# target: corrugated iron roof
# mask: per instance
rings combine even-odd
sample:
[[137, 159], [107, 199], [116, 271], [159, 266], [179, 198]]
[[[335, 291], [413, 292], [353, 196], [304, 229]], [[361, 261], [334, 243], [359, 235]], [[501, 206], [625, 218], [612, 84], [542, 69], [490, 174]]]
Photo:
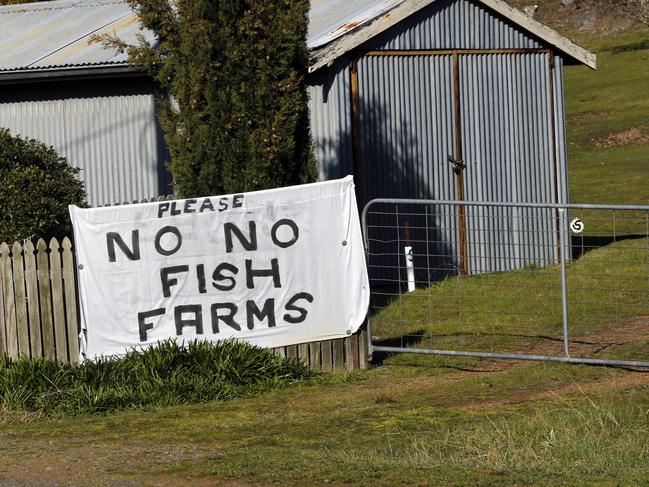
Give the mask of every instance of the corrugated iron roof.
[[311, 0], [311, 8], [309, 18], [309, 30], [307, 44], [310, 49], [316, 49], [370, 22], [379, 16], [391, 10], [398, 5], [403, 3], [407, 0]]
[[117, 0], [62, 0], [49, 2], [23, 4], [0, 7], [0, 71], [7, 71], [88, 65], [106, 65], [122, 64], [126, 62], [127, 54], [104, 48], [98, 43], [88, 43], [93, 34], [114, 33], [127, 42], [136, 42], [136, 34], [141, 33], [151, 41], [155, 37], [149, 32], [141, 31], [136, 16], [127, 3]]
[[[55, 0], [47, 2], [0, 6], [0, 72], [32, 70], [85, 66], [126, 65], [127, 55], [88, 41], [93, 34], [114, 33], [127, 43], [136, 43], [136, 35], [141, 32], [150, 43], [155, 41], [154, 33], [140, 28], [135, 14], [125, 0]], [[312, 0], [309, 18], [308, 46], [314, 53], [311, 70], [321, 67], [378, 32], [388, 28], [401, 19], [436, 0]], [[537, 35], [575, 59], [594, 67], [594, 56], [547, 27], [533, 20], [499, 0], [478, 0], [519, 25]]]

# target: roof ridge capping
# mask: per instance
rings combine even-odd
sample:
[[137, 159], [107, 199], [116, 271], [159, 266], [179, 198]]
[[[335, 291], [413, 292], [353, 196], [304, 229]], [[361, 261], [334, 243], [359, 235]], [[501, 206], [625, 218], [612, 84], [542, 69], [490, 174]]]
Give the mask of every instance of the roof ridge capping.
[[[331, 63], [349, 51], [398, 23], [411, 15], [435, 2], [437, 0], [406, 0], [383, 12], [357, 26], [343, 35], [322, 46], [313, 48], [309, 72], [313, 72]], [[482, 4], [518, 25], [523, 29], [540, 38], [555, 47], [566, 55], [593, 69], [597, 68], [596, 55], [576, 44], [553, 29], [543, 24], [510, 5], [502, 0], [474, 0], [478, 3]]]
[[24, 12], [49, 11], [56, 10], [62, 10], [70, 8], [79, 8], [118, 4], [125, 4], [126, 0], [70, 0], [68, 1], [47, 1], [24, 3], [20, 4], [0, 5], [0, 15], [7, 14], [14, 14]]

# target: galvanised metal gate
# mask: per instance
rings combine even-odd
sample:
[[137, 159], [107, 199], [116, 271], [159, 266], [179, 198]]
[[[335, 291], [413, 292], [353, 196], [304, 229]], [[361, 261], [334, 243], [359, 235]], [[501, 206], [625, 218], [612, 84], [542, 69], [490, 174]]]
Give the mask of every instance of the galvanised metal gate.
[[[398, 352], [505, 359], [538, 360], [618, 366], [649, 366], [649, 206], [616, 205], [509, 203], [446, 200], [374, 199], [364, 207], [362, 218], [372, 296], [368, 329], [369, 352]], [[459, 213], [465, 214], [466, 242], [458, 225]], [[460, 265], [461, 253], [466, 251], [466, 264]]]

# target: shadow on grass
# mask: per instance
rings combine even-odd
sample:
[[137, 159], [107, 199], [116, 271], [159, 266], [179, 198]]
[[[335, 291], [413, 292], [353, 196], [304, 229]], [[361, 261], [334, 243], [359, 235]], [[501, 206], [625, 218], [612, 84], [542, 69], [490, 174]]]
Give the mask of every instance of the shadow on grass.
[[645, 50], [649, 49], [649, 39], [644, 39], [642, 40], [622, 45], [609, 48], [604, 50], [604, 52], [608, 51], [614, 54], [619, 54], [619, 53], [636, 51], [641, 50]]
[[[424, 337], [425, 333], [425, 329], [421, 329], [412, 332], [407, 335], [396, 337], [392, 337], [376, 340], [372, 340], [372, 346], [391, 347], [399, 347], [406, 348], [410, 345], [414, 345], [419, 344]], [[375, 351], [372, 356], [372, 365], [383, 365], [386, 359], [395, 353]], [[368, 337], [370, 340], [372, 337]]]
[[577, 260], [582, 256], [589, 252], [609, 245], [618, 242], [626, 240], [638, 240], [647, 238], [647, 235], [639, 234], [628, 234], [630, 235], [607, 236], [572, 236], [572, 254], [573, 260]]

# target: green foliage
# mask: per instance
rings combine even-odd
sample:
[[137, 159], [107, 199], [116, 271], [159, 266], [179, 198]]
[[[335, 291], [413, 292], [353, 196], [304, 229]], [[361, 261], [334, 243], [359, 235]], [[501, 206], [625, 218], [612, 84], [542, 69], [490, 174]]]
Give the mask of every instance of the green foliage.
[[172, 160], [169, 167], [178, 191], [184, 197], [257, 190], [314, 181], [316, 174], [309, 125], [306, 87], [303, 80], [308, 68], [308, 50], [306, 45], [308, 0], [285, 0], [277, 2], [264, 2], [231, 0], [211, 1], [177, 0], [172, 8], [169, 0], [128, 0], [132, 7], [139, 12], [141, 24], [157, 34], [160, 45], [153, 47], [140, 38], [139, 46], [129, 46], [114, 38], [103, 38], [106, 45], [128, 50], [130, 62], [151, 74], [164, 94], [160, 99], [160, 119]]
[[68, 204], [85, 205], [85, 193], [83, 185], [77, 178], [79, 169], [71, 167], [64, 158], [58, 155], [54, 149], [38, 141], [13, 137], [7, 129], [0, 128], [0, 212], [0, 241], [12, 242], [34, 236], [41, 237], [61, 236], [69, 233], [70, 223], [68, 209]]
[[145, 350], [133, 351], [121, 358], [102, 359], [78, 365], [66, 364], [40, 359], [21, 358], [12, 362], [4, 356], [0, 356], [0, 410], [38, 412], [47, 416], [89, 414], [122, 409], [195, 403], [217, 399], [228, 399], [282, 386], [294, 381], [309, 378], [310, 370], [298, 360], [278, 357], [271, 351], [236, 341], [226, 341], [215, 344], [207, 342], [191, 342], [184, 348], [171, 340]]

